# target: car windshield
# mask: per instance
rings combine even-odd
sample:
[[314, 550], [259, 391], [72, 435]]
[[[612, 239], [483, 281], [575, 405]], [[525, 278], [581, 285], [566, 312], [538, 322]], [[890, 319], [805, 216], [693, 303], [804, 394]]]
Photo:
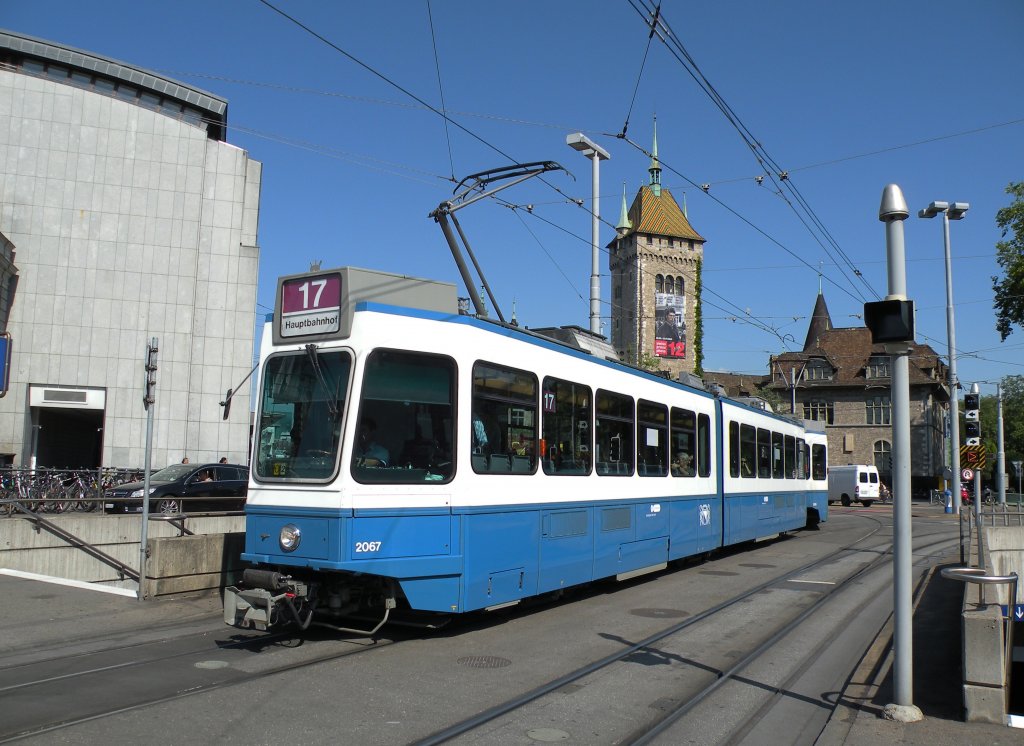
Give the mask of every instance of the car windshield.
[[314, 350], [278, 355], [268, 359], [264, 370], [259, 425], [259, 445], [255, 462], [257, 476], [265, 479], [292, 478], [321, 480], [330, 478], [335, 470], [346, 403], [351, 364], [350, 354], [339, 350]]
[[192, 471], [195, 467], [187, 464], [176, 464], [164, 468], [152, 474], [150, 478], [151, 482], [170, 482], [175, 481], [185, 476]]

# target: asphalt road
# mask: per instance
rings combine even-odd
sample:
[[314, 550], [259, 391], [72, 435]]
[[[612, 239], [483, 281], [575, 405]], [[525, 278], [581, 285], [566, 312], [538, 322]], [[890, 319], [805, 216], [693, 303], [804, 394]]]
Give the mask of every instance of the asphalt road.
[[[599, 583], [556, 601], [463, 617], [439, 632], [387, 627], [377, 641], [319, 631], [302, 640], [269, 638], [223, 626], [217, 604], [209, 599], [155, 605], [109, 596], [109, 614], [93, 598], [79, 601], [79, 592], [34, 583], [35, 603], [52, 614], [44, 625], [9, 610], [0, 614], [0, 698], [4, 710], [0, 738], [32, 733], [18, 742], [81, 744], [145, 742], [150, 744], [219, 743], [389, 744], [415, 743], [602, 660], [626, 653], [619, 661], [551, 690], [454, 738], [455, 743], [494, 744], [553, 742], [596, 744], [634, 742], [661, 721], [665, 730], [650, 739], [657, 743], [813, 743], [828, 721], [847, 682], [891, 612], [891, 509], [836, 509], [821, 528], [719, 554], [703, 564], [690, 563], [626, 583]], [[957, 523], [915, 517], [915, 579], [956, 553]], [[637, 644], [676, 625], [683, 628], [650, 645]], [[664, 719], [685, 703], [686, 713], [664, 726]], [[707, 610], [726, 604], [719, 613], [700, 619]]]

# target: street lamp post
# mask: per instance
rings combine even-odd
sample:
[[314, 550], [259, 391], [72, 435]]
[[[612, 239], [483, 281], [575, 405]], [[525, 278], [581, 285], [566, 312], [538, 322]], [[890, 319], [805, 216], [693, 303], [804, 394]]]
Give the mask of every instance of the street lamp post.
[[920, 218], [932, 218], [941, 213], [943, 217], [945, 268], [947, 333], [949, 362], [948, 367], [948, 380], [950, 399], [950, 462], [952, 482], [952, 497], [954, 513], [959, 514], [961, 507], [961, 492], [959, 438], [959, 418], [957, 388], [955, 330], [949, 228], [949, 220], [961, 220], [969, 208], [969, 203], [933, 201], [918, 213]]
[[590, 284], [590, 331], [596, 334], [601, 335], [600, 318], [600, 292], [599, 251], [598, 247], [600, 215], [599, 206], [599, 162], [610, 158], [609, 153], [580, 132], [566, 136], [566, 144], [592, 160], [592, 262]]

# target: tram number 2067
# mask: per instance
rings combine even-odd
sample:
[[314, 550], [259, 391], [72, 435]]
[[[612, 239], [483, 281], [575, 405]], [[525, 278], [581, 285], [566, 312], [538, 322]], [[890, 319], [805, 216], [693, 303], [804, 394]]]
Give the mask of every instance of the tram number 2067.
[[356, 542], [355, 547], [355, 553], [370, 553], [379, 551], [383, 543], [379, 541], [367, 541], [365, 542]]

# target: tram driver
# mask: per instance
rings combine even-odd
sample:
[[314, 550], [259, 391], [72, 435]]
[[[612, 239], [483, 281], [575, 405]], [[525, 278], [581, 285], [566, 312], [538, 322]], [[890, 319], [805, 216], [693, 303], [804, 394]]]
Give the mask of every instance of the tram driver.
[[360, 424], [356, 447], [358, 464], [364, 466], [382, 467], [388, 465], [390, 458], [389, 451], [375, 440], [376, 424], [371, 417], [363, 417]]

